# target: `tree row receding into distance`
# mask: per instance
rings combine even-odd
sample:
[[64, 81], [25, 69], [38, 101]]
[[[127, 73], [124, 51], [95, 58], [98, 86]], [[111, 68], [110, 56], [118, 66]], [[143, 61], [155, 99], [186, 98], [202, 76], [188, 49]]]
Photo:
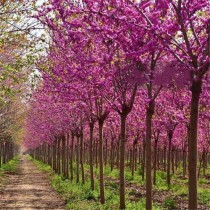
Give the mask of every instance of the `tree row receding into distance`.
[[[94, 190], [94, 180], [99, 178], [100, 204], [106, 203], [104, 176], [104, 166], [108, 164], [112, 168], [119, 168], [119, 185], [120, 209], [125, 209], [126, 195], [125, 168], [129, 165], [132, 175], [139, 167], [146, 186], [146, 209], [152, 209], [152, 186], [156, 184], [156, 170], [163, 170], [167, 172], [166, 183], [171, 186], [171, 175], [182, 162], [183, 168], [183, 177], [188, 177], [189, 194], [188, 201], [188, 209], [198, 209], [197, 188], [198, 178], [202, 167], [204, 175], [208, 164], [210, 148], [209, 136], [210, 102], [209, 92], [210, 20], [210, 3], [205, 0], [146, 0], [142, 1], [116, 0], [99, 1], [85, 0], [81, 1], [61, 0], [52, 0], [43, 5], [35, 16], [49, 31], [50, 46], [46, 55], [37, 62], [37, 67], [41, 74], [40, 84], [36, 89], [31, 100], [29, 113], [25, 125], [26, 132], [25, 139], [25, 145], [35, 157], [51, 164], [54, 170], [72, 180], [74, 179], [73, 166], [76, 161], [76, 181], [85, 183], [87, 172], [90, 179], [90, 188]], [[99, 176], [95, 176], [94, 169], [97, 165], [99, 169]], [[88, 172], [83, 168], [86, 163], [90, 166]]]

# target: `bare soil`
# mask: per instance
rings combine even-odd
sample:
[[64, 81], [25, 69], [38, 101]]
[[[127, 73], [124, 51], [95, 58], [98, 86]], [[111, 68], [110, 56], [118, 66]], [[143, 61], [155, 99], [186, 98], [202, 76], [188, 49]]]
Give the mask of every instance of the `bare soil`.
[[21, 159], [19, 166], [18, 164], [17, 172], [13, 174], [7, 174], [7, 181], [0, 192], [0, 209], [2, 210], [6, 209], [10, 210], [14, 209], [15, 210], [26, 210], [41, 209], [45, 210], [52, 209], [61, 210], [65, 210], [65, 203], [59, 196], [52, 188], [47, 174], [38, 170], [36, 166], [29, 160], [24, 156]]

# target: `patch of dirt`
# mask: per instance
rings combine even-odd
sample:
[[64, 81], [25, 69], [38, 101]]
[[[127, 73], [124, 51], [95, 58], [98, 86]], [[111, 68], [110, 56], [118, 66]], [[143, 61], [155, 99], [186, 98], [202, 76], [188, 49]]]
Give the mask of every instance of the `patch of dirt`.
[[8, 181], [0, 192], [0, 209], [5, 210], [3, 209], [13, 210], [11, 209], [18, 210], [26, 210], [41, 209], [46, 210], [50, 209], [59, 210], [65, 210], [65, 203], [59, 196], [51, 187], [49, 182], [48, 175], [38, 170], [36, 166], [30, 161], [25, 157], [23, 156], [20, 163], [18, 167], [17, 173], [11, 174], [7, 174]]

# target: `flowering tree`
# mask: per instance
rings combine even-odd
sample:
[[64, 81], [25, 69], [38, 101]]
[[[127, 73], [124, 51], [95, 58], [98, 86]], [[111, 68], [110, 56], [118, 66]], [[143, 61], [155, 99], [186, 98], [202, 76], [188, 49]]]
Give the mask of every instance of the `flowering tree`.
[[[108, 145], [108, 138], [111, 138], [110, 145], [114, 145], [119, 134], [114, 130], [120, 126], [119, 149], [118, 158], [120, 174], [120, 208], [125, 209], [125, 163], [126, 145], [131, 148], [133, 161], [138, 138], [142, 138], [143, 152], [142, 170], [146, 165], [146, 209], [152, 209], [152, 137], [154, 141], [154, 184], [155, 182], [158, 143], [168, 152], [167, 181], [170, 186], [170, 162], [174, 147], [178, 147], [178, 143], [171, 139], [179, 139], [183, 144], [183, 152], [189, 147], [189, 209], [197, 208], [197, 196], [196, 166], [197, 136], [198, 106], [204, 77], [209, 68], [209, 25], [207, 15], [209, 5], [204, 1], [167, 1], [163, 0], [155, 1], [92, 1], [88, 0], [83, 2], [58, 0], [60, 1], [50, 1], [43, 6], [36, 17], [46, 26], [50, 29], [52, 43], [46, 58], [40, 60], [39, 68], [42, 73], [42, 86], [38, 92], [37, 97], [32, 104], [32, 111], [36, 117], [28, 118], [28, 128], [36, 137], [36, 143], [29, 137], [26, 142], [37, 146], [43, 142], [51, 142], [55, 139], [66, 139], [62, 144], [62, 148], [69, 147], [68, 132], [72, 130], [71, 157], [76, 146], [77, 178], [79, 182], [79, 158], [84, 183], [83, 156], [83, 135], [89, 135], [90, 141], [85, 142], [89, 147], [89, 157], [91, 184], [91, 189], [94, 190], [93, 157], [99, 158], [100, 184], [100, 200], [103, 205], [105, 201], [103, 164], [105, 150], [105, 163], [107, 163], [107, 151], [103, 147]], [[187, 85], [191, 87], [191, 104], [189, 100], [190, 93], [186, 89]], [[98, 139], [99, 145], [94, 146], [94, 135]], [[145, 126], [138, 121], [146, 117]], [[46, 111], [45, 117], [39, 114], [42, 109]], [[39, 134], [40, 125], [46, 132]], [[185, 141], [181, 140], [181, 133], [185, 134]], [[93, 128], [97, 124], [98, 132]], [[86, 129], [87, 123], [89, 128], [88, 133]], [[59, 140], [56, 147], [60, 148]], [[116, 116], [120, 115], [120, 122]], [[114, 151], [110, 147], [112, 156]], [[113, 161], [110, 168], [113, 169]], [[169, 87], [172, 83], [174, 88]], [[76, 143], [73, 138], [77, 137]], [[191, 111], [189, 120], [189, 109]], [[70, 164], [72, 169], [72, 158]], [[134, 166], [131, 172], [134, 173]], [[56, 113], [54, 117], [50, 115]]]

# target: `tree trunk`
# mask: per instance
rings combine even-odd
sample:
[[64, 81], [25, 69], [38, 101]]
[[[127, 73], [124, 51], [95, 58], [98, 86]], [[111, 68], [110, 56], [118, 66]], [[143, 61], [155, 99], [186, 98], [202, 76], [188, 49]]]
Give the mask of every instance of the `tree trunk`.
[[74, 134], [71, 135], [71, 141], [72, 139], [71, 143], [71, 147], [70, 162], [70, 178], [72, 182], [73, 180], [73, 158], [74, 144]]
[[171, 161], [171, 151], [172, 139], [172, 135], [170, 134], [168, 134], [168, 139], [169, 137], [168, 141], [169, 139], [168, 154], [167, 169], [167, 180], [168, 188], [170, 186], [171, 182], [170, 183], [170, 178], [171, 174], [170, 176]]
[[171, 160], [172, 164], [172, 173], [174, 174], [175, 173], [174, 164], [174, 151], [175, 151], [173, 147], [172, 148], [172, 152], [171, 150], [172, 154]]
[[202, 152], [200, 159], [200, 163], [198, 169], [198, 180], [200, 177], [200, 173], [203, 161], [204, 161], [204, 152]]
[[111, 141], [111, 146], [110, 150], [111, 148], [110, 157], [110, 162], [111, 172], [113, 170], [114, 160], [114, 153], [113, 155], [114, 151], [114, 144], [113, 143], [114, 139], [112, 136]]
[[203, 176], [207, 175], [206, 174], [207, 162], [207, 152], [204, 152], [204, 156], [203, 165]]
[[79, 149], [80, 151], [79, 146], [80, 142], [79, 141], [79, 135], [77, 135], [77, 139], [76, 150], [76, 167], [77, 165], [76, 170], [76, 181], [78, 184], [79, 180], [80, 177], [79, 176], [79, 165], [80, 161], [79, 158], [80, 160], [79, 155]]
[[82, 184], [86, 183], [85, 182], [84, 168], [83, 157], [83, 135], [81, 132], [80, 141], [80, 160], [81, 170], [82, 180]]
[[118, 137], [116, 149], [117, 163], [116, 162], [117, 169], [119, 169], [120, 163], [120, 153], [119, 155], [120, 151], [119, 153], [120, 149], [119, 150], [120, 145], [120, 141]]
[[154, 167], [153, 165], [154, 169], [153, 182], [154, 185], [156, 185], [156, 174], [157, 160], [157, 145], [158, 141], [156, 140], [155, 139], [154, 153]]
[[146, 155], [146, 141], [144, 138], [143, 143], [143, 145], [142, 150], [143, 148], [142, 156], [143, 154], [142, 161], [142, 180], [144, 180], [145, 176], [145, 169]]
[[103, 163], [103, 122], [99, 121], [99, 155], [98, 153], [99, 161], [99, 166], [100, 182], [100, 198], [101, 204], [104, 204], [105, 203], [105, 199], [104, 184], [104, 174], [103, 170], [104, 172]]
[[125, 148], [126, 132], [126, 116], [122, 114], [121, 115], [121, 130], [120, 147], [120, 209], [125, 209], [125, 173]]
[[167, 153], [166, 146], [164, 146], [164, 156], [163, 154], [164, 162], [164, 171], [166, 171], [166, 155]]
[[183, 178], [187, 177], [186, 176], [186, 151], [184, 147], [183, 154]]
[[107, 161], [108, 149], [108, 142], [106, 138], [105, 140], [105, 146], [104, 151], [105, 149], [104, 153], [105, 151], [105, 167], [107, 165]]
[[70, 139], [69, 136], [69, 132], [66, 137], [67, 137], [66, 140], [67, 140], [66, 151], [66, 168], [65, 173], [68, 180], [69, 178], [69, 143]]
[[95, 160], [96, 168], [98, 168], [98, 141], [96, 138], [95, 143]]
[[90, 136], [89, 151], [89, 156], [90, 172], [91, 186], [91, 190], [94, 190], [94, 179], [93, 164], [93, 133], [94, 125], [92, 124], [90, 124]]
[[62, 173], [61, 172], [60, 158], [60, 140], [58, 137], [57, 143], [58, 147], [57, 145], [57, 151], [58, 149], [57, 154], [57, 164], [58, 174]]
[[135, 144], [136, 146], [135, 139], [133, 143], [132, 156], [131, 166], [132, 172], [132, 176], [134, 176], [135, 164]]
[[62, 151], [61, 149], [62, 153], [62, 173], [65, 178], [66, 178], [66, 173], [65, 175], [66, 167], [66, 139], [64, 134], [61, 139], [62, 141]]
[[151, 165], [151, 157], [152, 153], [151, 148], [152, 127], [152, 117], [154, 113], [154, 103], [150, 102], [148, 108], [147, 107], [146, 118], [146, 208], [147, 210], [151, 210], [152, 208], [152, 179], [151, 172], [152, 174]]
[[202, 81], [197, 81], [192, 84], [192, 90], [191, 88], [192, 93], [191, 102], [190, 121], [190, 130], [188, 146], [188, 153], [189, 153], [188, 157], [188, 161], [189, 165], [188, 164], [189, 176], [189, 200], [188, 207], [190, 210], [195, 209], [197, 209], [197, 135], [198, 127], [199, 107], [199, 100], [201, 91]]

